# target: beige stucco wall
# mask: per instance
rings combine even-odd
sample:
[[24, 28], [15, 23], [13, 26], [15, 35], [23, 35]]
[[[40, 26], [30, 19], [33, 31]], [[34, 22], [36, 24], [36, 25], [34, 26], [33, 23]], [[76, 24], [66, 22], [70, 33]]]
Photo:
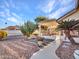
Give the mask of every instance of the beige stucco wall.
[[[44, 21], [39, 23], [39, 34], [42, 35], [50, 35], [57, 34], [59, 33], [54, 30], [57, 28], [58, 24], [56, 21], [52, 20], [47, 20], [49, 21]], [[46, 26], [47, 28], [47, 30], [44, 30], [40, 27], [42, 26]]]

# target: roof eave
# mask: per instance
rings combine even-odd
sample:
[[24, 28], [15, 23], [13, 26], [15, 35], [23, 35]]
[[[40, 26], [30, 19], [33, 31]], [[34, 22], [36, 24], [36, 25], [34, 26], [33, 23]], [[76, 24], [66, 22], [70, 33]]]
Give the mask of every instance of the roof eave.
[[77, 11], [78, 9], [79, 11], [79, 0], [76, 0], [77, 5], [76, 5], [75, 9], [72, 10], [63, 16], [56, 20], [59, 22], [63, 21], [65, 18], [71, 15]]

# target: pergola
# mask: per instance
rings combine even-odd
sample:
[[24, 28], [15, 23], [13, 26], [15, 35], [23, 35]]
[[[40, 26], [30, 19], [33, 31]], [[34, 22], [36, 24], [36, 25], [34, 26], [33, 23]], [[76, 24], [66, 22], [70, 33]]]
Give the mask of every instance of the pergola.
[[77, 28], [79, 28], [79, 23], [75, 25], [72, 27], [76, 29]]

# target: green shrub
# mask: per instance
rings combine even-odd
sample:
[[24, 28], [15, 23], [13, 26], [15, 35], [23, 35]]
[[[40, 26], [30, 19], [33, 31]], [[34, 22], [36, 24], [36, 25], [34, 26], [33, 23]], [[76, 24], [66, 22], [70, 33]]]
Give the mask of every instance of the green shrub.
[[7, 32], [0, 30], [0, 40], [2, 40], [6, 39], [7, 35]]
[[35, 24], [32, 22], [28, 21], [21, 26], [20, 27], [21, 32], [25, 35], [30, 36], [36, 28], [36, 24]]

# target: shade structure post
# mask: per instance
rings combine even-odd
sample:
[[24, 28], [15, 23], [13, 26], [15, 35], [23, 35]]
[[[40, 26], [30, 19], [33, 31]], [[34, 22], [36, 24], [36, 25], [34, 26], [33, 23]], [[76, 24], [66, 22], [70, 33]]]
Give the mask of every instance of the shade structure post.
[[61, 32], [60, 30], [58, 35], [56, 35], [56, 39], [55, 40], [56, 44], [60, 45], [62, 43], [61, 36]]

